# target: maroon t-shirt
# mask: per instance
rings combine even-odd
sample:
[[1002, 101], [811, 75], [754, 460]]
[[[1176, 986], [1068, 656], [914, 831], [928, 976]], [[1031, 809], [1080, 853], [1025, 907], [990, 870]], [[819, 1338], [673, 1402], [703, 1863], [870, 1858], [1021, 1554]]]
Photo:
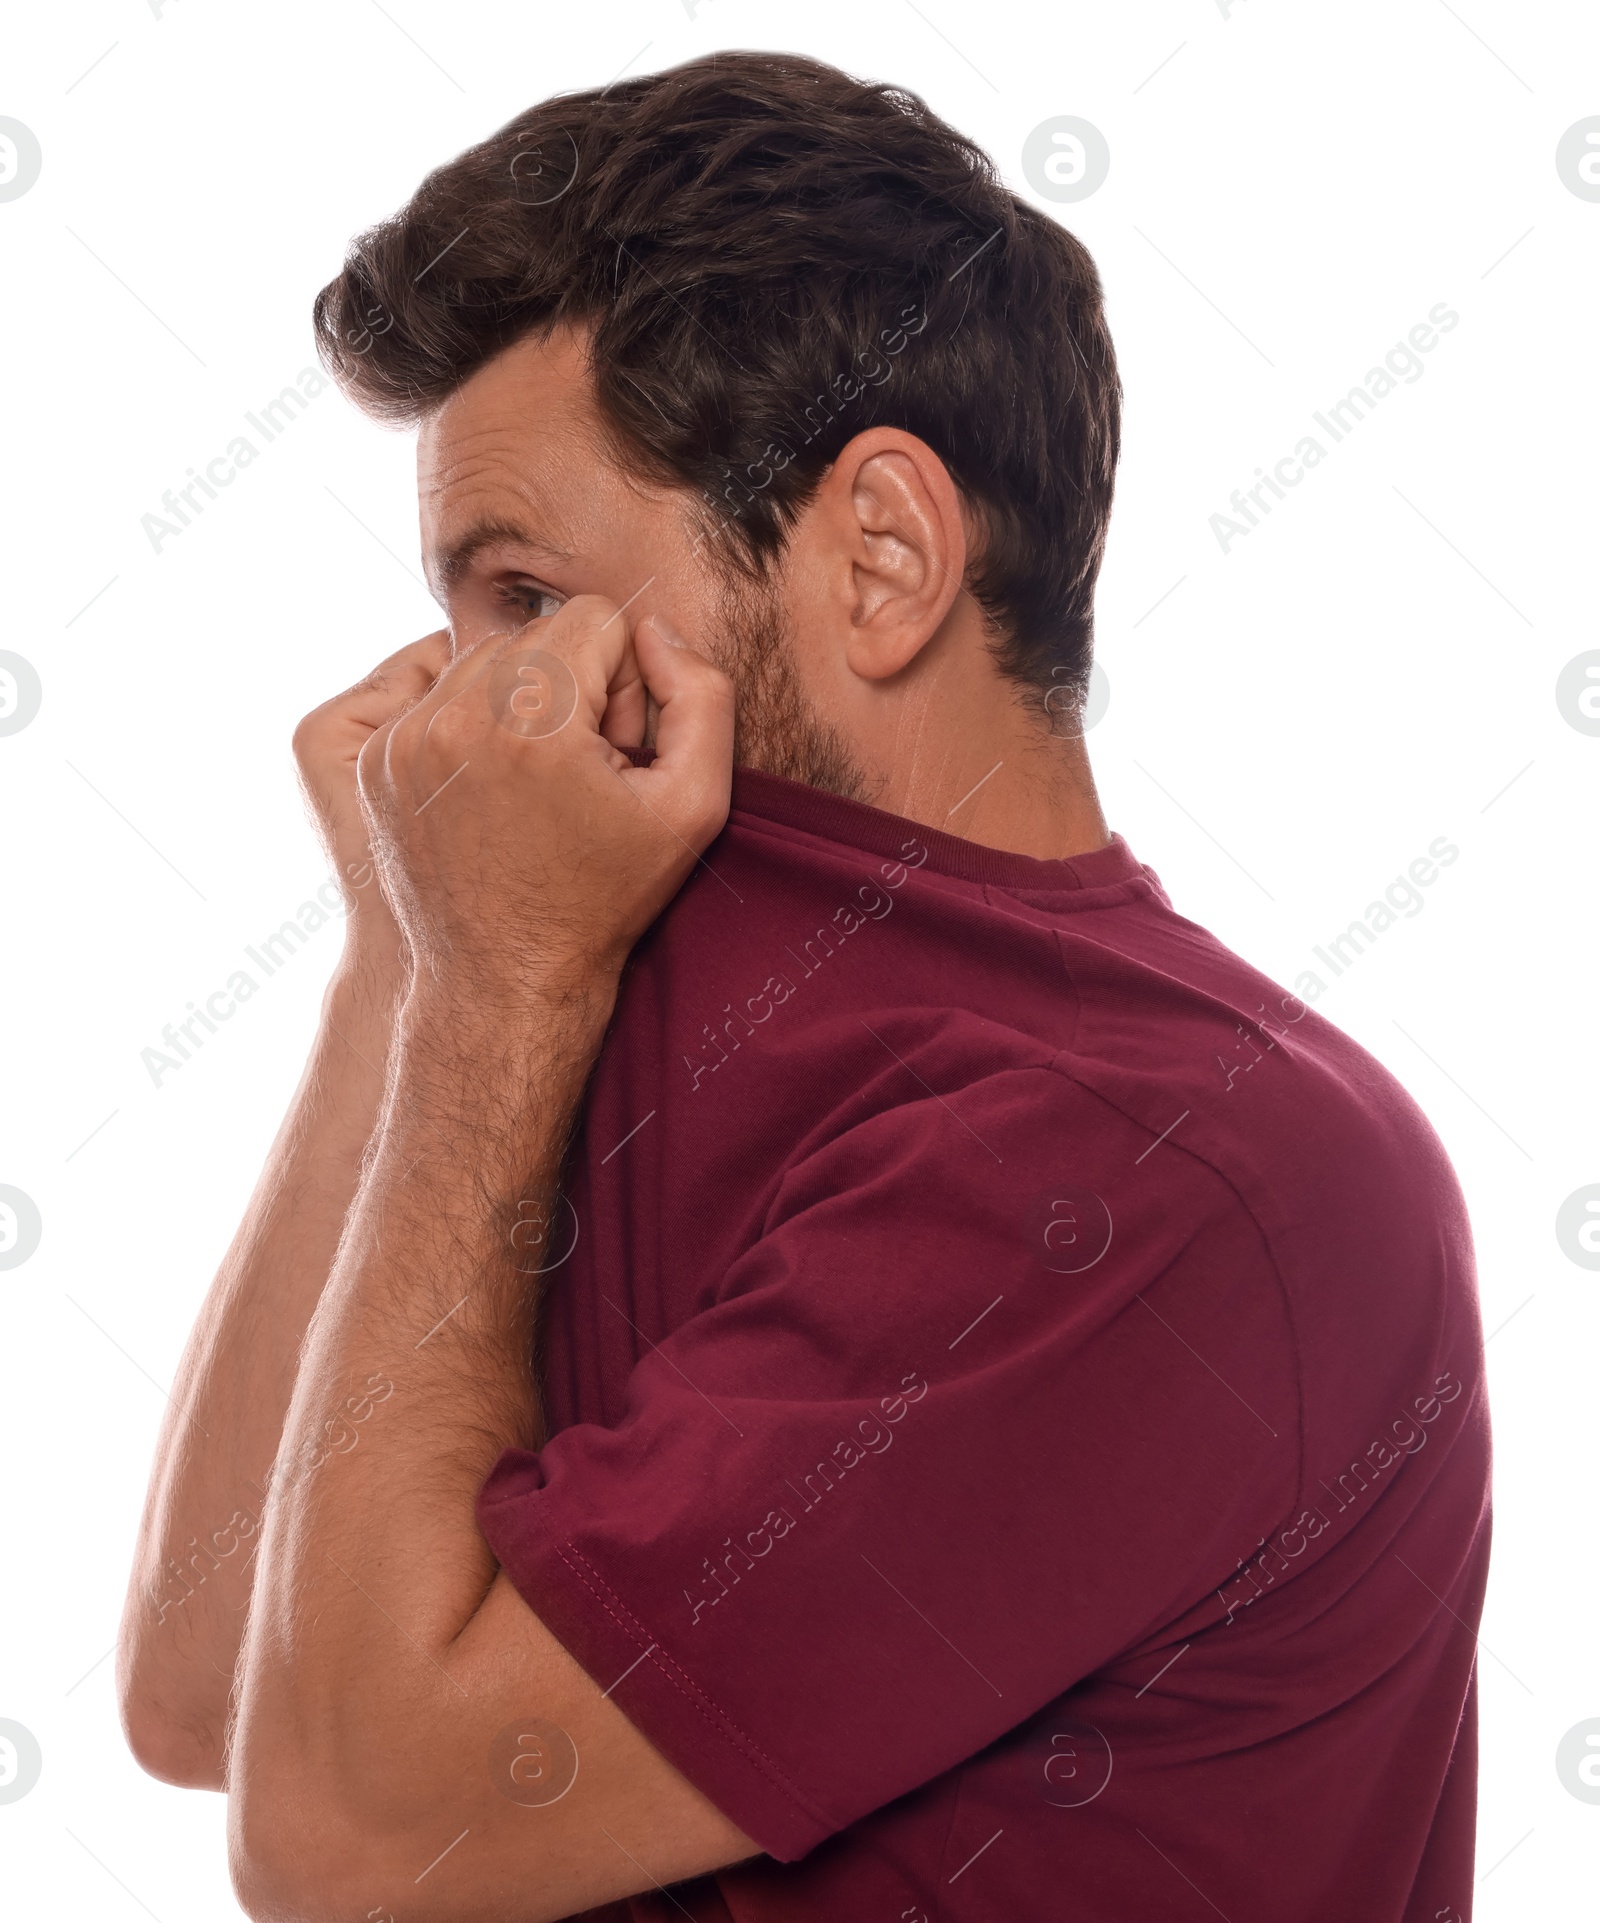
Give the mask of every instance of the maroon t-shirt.
[[1398, 1083], [1354, 1042], [1182, 916], [1122, 840], [1062, 862], [1002, 853], [779, 779], [739, 771], [729, 825], [636, 953], [592, 1082], [558, 1244], [577, 1243], [545, 1282], [546, 1447], [502, 1456], [479, 1500], [484, 1535], [533, 1610], [674, 1765], [769, 1854], [596, 1916], [888, 1923], [1069, 1917], [1089, 1923], [1463, 1923], [1471, 1914], [1475, 1777], [1474, 1647], [1488, 1554], [1488, 1435], [1470, 1234], [1459, 1190], [1436, 1136]]

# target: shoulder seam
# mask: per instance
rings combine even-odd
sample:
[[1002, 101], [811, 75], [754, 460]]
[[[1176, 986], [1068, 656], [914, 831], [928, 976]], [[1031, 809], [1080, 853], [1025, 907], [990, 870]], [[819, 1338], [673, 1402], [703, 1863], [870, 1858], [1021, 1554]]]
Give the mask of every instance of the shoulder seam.
[[[1292, 1301], [1270, 1237], [1253, 1208], [1229, 1176], [1213, 1159], [1188, 1144], [1172, 1140], [1171, 1147], [1208, 1169], [1223, 1184], [1256, 1233], [1275, 1282], [1290, 1337], [1294, 1383], [1296, 1434], [1295, 1505], [1303, 1498], [1306, 1472], [1305, 1420], [1305, 1371], [1299, 1330]], [[1059, 1051], [1045, 1067], [1109, 1108], [1142, 1133], [1150, 1134], [1149, 1125], [1072, 1070], [1066, 1051]], [[1152, 1145], [1166, 1138], [1152, 1137]]]

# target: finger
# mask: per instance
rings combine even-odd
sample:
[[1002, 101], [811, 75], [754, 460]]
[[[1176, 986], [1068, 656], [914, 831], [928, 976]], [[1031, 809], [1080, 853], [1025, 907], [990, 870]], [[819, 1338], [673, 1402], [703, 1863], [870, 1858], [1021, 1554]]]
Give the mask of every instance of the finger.
[[[544, 623], [535, 621], [515, 630], [487, 634], [469, 647], [459, 648], [446, 630], [444, 658], [430, 681], [407, 706], [390, 716], [379, 730], [382, 744], [369, 743], [370, 757], [364, 753], [365, 768], [375, 777], [380, 766], [392, 776], [397, 762], [409, 765], [427, 741], [440, 714], [487, 679], [502, 658], [536, 645], [532, 631]], [[454, 708], [450, 725], [456, 729], [469, 718], [466, 709]], [[474, 732], [488, 725], [488, 716], [485, 710]]]
[[626, 770], [624, 775], [657, 810], [669, 816], [685, 838], [702, 846], [719, 831], [727, 815], [731, 782], [734, 709], [732, 682], [707, 658], [690, 647], [664, 617], [654, 613], [640, 622], [634, 633], [634, 647], [651, 696], [658, 706], [655, 761], [647, 768]]
[[469, 645], [461, 646], [454, 643], [428, 692], [435, 710], [485, 680], [501, 662], [514, 655], [550, 647], [549, 630], [565, 611], [565, 606], [555, 615], [537, 617], [514, 628], [494, 631], [480, 636]]
[[449, 662], [454, 654], [450, 630], [446, 626], [400, 649], [382, 661], [374, 671], [376, 677], [387, 676], [419, 666], [434, 678]]
[[391, 724], [386, 722], [374, 729], [360, 748], [356, 757], [357, 790], [362, 803], [368, 807], [376, 805], [380, 784], [384, 775]]
[[426, 694], [450, 659], [449, 630], [439, 630], [383, 659], [371, 673], [339, 699], [341, 711], [349, 717], [374, 727], [398, 714]]
[[648, 689], [630, 636], [608, 688], [606, 708], [601, 718], [599, 731], [609, 744], [619, 749], [636, 748], [644, 744], [647, 729], [649, 698]]
[[[576, 710], [597, 733], [607, 709], [614, 679], [623, 693], [622, 717], [627, 718], [631, 672], [623, 663], [632, 650], [628, 630], [615, 604], [596, 594], [572, 596], [554, 615], [541, 617], [512, 632], [487, 636], [469, 651], [458, 655], [443, 669], [425, 697], [407, 712], [391, 739], [389, 758], [408, 756], [436, 734], [436, 725], [450, 711], [442, 729], [457, 745], [483, 734], [496, 719], [494, 690], [482, 687], [502, 664], [526, 653], [552, 655], [571, 676], [577, 695]], [[642, 734], [642, 712], [634, 740]]]
[[632, 673], [626, 663], [633, 650], [624, 608], [595, 593], [571, 596], [553, 616], [545, 617], [524, 631], [527, 643], [560, 659], [573, 675], [579, 694], [579, 707], [588, 711], [592, 725], [598, 732], [609, 704], [613, 687], [626, 688]]
[[[451, 654], [448, 631], [439, 630], [385, 658], [364, 681], [311, 717], [312, 729], [332, 730], [321, 737], [337, 748], [340, 760], [347, 760], [354, 745], [357, 795], [370, 801], [374, 793], [372, 783], [395, 722], [424, 699]], [[314, 731], [305, 737], [306, 746], [320, 737]], [[362, 727], [369, 731], [356, 747]], [[367, 754], [375, 742], [379, 744], [374, 754]], [[297, 753], [303, 744], [297, 736]]]

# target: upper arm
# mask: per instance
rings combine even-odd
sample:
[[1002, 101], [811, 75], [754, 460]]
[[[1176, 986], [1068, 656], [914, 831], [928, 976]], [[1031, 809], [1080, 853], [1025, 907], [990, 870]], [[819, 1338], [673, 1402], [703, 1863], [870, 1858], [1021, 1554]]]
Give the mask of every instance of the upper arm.
[[[272, 1821], [251, 1824], [253, 1765], [244, 1705], [238, 1819], [243, 1866], [289, 1850], [283, 1884], [316, 1895], [336, 1881], [339, 1903], [280, 1912], [299, 1917], [555, 1917], [764, 1852], [784, 1863], [959, 1765], [1228, 1576], [1289, 1498], [1298, 1436], [1276, 1282], [1253, 1225], [1217, 1174], [1177, 1149], [1155, 1165], [1148, 1136], [1054, 1075], [998, 1074], [950, 1103], [931, 1099], [873, 1117], [792, 1169], [761, 1237], [720, 1280], [712, 1305], [653, 1338], [634, 1367], [620, 1420], [564, 1427], [540, 1451], [508, 1451], [478, 1497], [478, 1522], [502, 1569], [462, 1635], [424, 1662], [375, 1611], [371, 1633], [392, 1638], [396, 1660], [380, 1701], [341, 1707], [337, 1678], [306, 1692], [341, 1729], [310, 1731], [324, 1783], [297, 1782], [298, 1755], [263, 1759], [280, 1791], [256, 1802]], [[301, 1834], [316, 1839], [299, 1874], [291, 1856]]]
[[302, 1775], [303, 1754], [263, 1753], [251, 1736], [248, 1703], [241, 1705], [230, 1806], [230, 1845], [236, 1888], [247, 1913], [259, 1919], [405, 1919], [405, 1923], [468, 1923], [515, 1914], [524, 1923], [555, 1919], [749, 1857], [759, 1848], [661, 1755], [544, 1626], [502, 1572], [455, 1643], [430, 1662], [405, 1660], [398, 1630], [374, 1618], [374, 1633], [396, 1637], [392, 1689], [376, 1701], [348, 1705], [348, 1756], [324, 1781]]
[[1218, 1173], [1176, 1147], [1157, 1162], [1149, 1135], [1055, 1073], [1025, 1068], [867, 1118], [791, 1167], [754, 1244], [731, 1264], [704, 1309], [661, 1329], [649, 1287], [626, 1305], [644, 1330], [618, 1419], [566, 1425], [538, 1451], [507, 1451], [477, 1504], [484, 1537], [521, 1595], [666, 1756], [782, 1864], [948, 1773], [1213, 1591], [1291, 1499], [1298, 1469], [1297, 1385], [1276, 1274], [1254, 1222]]

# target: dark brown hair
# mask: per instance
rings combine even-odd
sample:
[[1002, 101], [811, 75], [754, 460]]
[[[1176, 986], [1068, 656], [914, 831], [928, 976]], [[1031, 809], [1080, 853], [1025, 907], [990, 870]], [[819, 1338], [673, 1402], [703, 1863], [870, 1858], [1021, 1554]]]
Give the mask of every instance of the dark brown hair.
[[910, 94], [799, 56], [726, 51], [659, 74], [547, 100], [429, 176], [403, 210], [353, 242], [343, 269], [314, 305], [319, 352], [341, 386], [369, 413], [399, 422], [421, 419], [507, 344], [565, 322], [588, 329], [599, 411], [625, 464], [646, 477], [699, 492], [713, 553], [754, 579], [765, 575], [828, 465], [858, 431], [887, 424], [920, 436], [943, 460], [982, 530], [965, 581], [983, 611], [1001, 666], [1034, 692], [1086, 687], [1092, 644], [1092, 595], [1104, 548], [1119, 444], [1121, 392], [1094, 262], [1073, 235], [1002, 187], [987, 156]]

